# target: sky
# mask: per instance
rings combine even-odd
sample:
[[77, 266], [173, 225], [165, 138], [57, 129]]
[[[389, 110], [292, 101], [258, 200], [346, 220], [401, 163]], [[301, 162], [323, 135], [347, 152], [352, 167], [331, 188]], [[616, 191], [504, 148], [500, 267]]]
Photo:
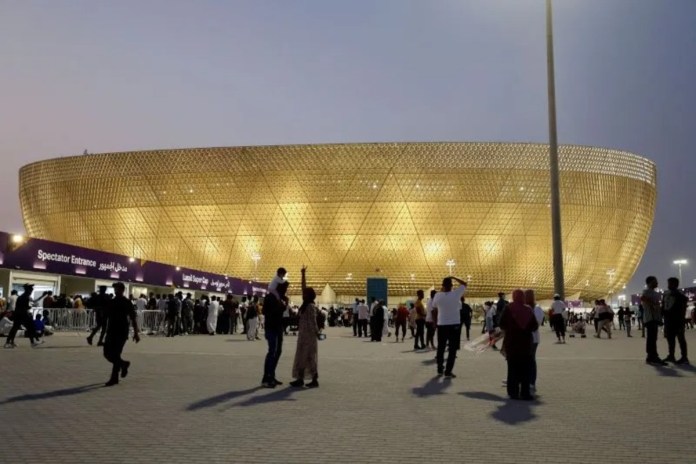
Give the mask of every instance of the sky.
[[[32, 161], [75, 154], [164, 148], [311, 143], [398, 141], [548, 141], [544, 0], [119, 0], [0, 0], [0, 231], [23, 232], [18, 196], [18, 168]], [[685, 284], [696, 280], [696, 153], [696, 0], [554, 0], [554, 22], [559, 143], [601, 146], [631, 151], [655, 161], [658, 171], [658, 200], [654, 225], [645, 255], [627, 291], [639, 291], [645, 275], [655, 274], [663, 280], [678, 273], [672, 260], [683, 257], [691, 262], [682, 270]]]

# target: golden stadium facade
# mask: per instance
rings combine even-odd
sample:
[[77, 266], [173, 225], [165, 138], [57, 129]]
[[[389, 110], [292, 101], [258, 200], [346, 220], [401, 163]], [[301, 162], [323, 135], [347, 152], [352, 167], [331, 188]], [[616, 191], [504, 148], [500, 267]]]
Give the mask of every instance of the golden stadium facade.
[[[552, 294], [553, 282], [547, 145], [514, 143], [376, 143], [179, 149], [83, 155], [47, 160], [27, 165], [20, 170], [20, 197], [26, 232], [32, 236], [222, 274], [270, 279], [281, 264], [290, 270], [290, 279], [298, 281], [300, 266], [307, 264], [310, 283], [320, 290], [328, 283], [338, 295], [363, 295], [367, 276], [387, 276], [391, 295], [406, 295], [439, 283], [448, 272], [447, 260], [454, 260], [453, 274], [470, 279], [470, 295], [486, 297], [518, 287], [535, 288], [542, 297]], [[656, 168], [650, 160], [622, 151], [582, 146], [560, 146], [562, 221], [566, 292], [588, 298], [617, 291], [632, 276], [643, 254], [653, 221], [656, 196]]]

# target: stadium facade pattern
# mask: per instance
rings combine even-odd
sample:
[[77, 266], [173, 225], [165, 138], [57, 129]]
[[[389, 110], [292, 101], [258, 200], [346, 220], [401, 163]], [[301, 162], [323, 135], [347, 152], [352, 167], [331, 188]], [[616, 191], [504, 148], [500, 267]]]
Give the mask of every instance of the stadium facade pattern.
[[[20, 172], [20, 199], [26, 230], [31, 236], [224, 274], [269, 279], [280, 264], [286, 267], [297, 282], [301, 265], [308, 264], [310, 283], [320, 290], [328, 283], [338, 295], [363, 295], [366, 276], [388, 276], [391, 295], [406, 295], [437, 284], [448, 271], [446, 260], [455, 260], [454, 274], [471, 279], [471, 296], [489, 296], [518, 287], [534, 287], [542, 298], [551, 295], [553, 286], [547, 144], [498, 143], [375, 143], [178, 149], [84, 155], [47, 160], [24, 166]], [[644, 251], [653, 221], [656, 196], [656, 170], [653, 162], [628, 152], [584, 146], [560, 146], [562, 220], [567, 294], [591, 298], [617, 291], [632, 276]]]

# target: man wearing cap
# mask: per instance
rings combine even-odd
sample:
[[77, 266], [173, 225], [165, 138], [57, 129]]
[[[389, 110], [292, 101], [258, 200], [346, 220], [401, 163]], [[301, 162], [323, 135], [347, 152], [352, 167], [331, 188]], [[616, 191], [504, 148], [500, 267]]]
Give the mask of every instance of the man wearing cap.
[[555, 294], [553, 304], [552, 302], [551, 308], [553, 311], [553, 315], [550, 322], [555, 331], [557, 338], [557, 343], [566, 343], [565, 337], [566, 333], [566, 327], [564, 314], [566, 313], [566, 306], [564, 301], [561, 301], [561, 298], [559, 294]]
[[30, 339], [33, 348], [43, 343], [43, 340], [39, 340], [36, 335], [33, 318], [29, 311], [31, 307], [31, 295], [33, 291], [33, 284], [27, 284], [23, 285], [24, 292], [17, 298], [13, 318], [13, 325], [7, 337], [4, 348], [16, 348], [15, 339], [16, 334], [22, 324], [25, 328], [25, 332]]
[[95, 315], [96, 325], [90, 334], [87, 338], [88, 345], [93, 345], [93, 339], [96, 333], [101, 329], [99, 340], [97, 346], [102, 346], [105, 334], [106, 327], [104, 319], [104, 315], [107, 306], [110, 300], [106, 292], [108, 286], [100, 285], [98, 294], [88, 300], [87, 307], [93, 310]]
[[131, 363], [122, 359], [121, 355], [129, 333], [129, 318], [134, 331], [133, 339], [137, 344], [140, 340], [135, 310], [129, 299], [124, 296], [125, 286], [123, 283], [119, 282], [113, 284], [115, 296], [109, 303], [106, 313], [106, 338], [104, 344], [104, 357], [113, 365], [110, 379], [104, 386], [112, 386], [119, 383], [119, 373], [121, 378], [126, 378]]

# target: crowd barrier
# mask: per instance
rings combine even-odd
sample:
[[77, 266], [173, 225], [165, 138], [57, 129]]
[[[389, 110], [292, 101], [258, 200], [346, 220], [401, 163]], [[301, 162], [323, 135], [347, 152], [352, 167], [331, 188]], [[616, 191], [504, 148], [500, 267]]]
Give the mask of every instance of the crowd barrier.
[[[40, 308], [32, 308], [32, 315], [41, 314], [45, 311], [48, 311], [48, 316], [54, 331], [87, 331], [96, 326], [96, 315], [93, 310], [89, 309], [55, 308]], [[165, 327], [165, 316], [162, 311], [154, 310], [145, 310], [138, 313], [138, 325], [142, 333], [155, 334], [164, 333]]]

